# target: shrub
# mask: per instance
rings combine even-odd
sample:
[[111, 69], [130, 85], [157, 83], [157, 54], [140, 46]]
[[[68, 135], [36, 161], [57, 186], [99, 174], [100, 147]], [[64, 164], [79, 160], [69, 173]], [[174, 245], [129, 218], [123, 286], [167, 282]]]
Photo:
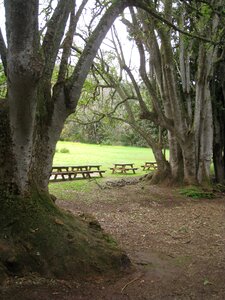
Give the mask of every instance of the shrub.
[[69, 149], [65, 148], [61, 148], [60, 151], [62, 153], [69, 153], [70, 152]]
[[186, 187], [188, 188], [184, 188], [179, 191], [182, 195], [195, 199], [199, 199], [204, 198], [211, 199], [215, 196], [214, 195], [213, 193], [209, 191], [205, 191], [199, 187]]

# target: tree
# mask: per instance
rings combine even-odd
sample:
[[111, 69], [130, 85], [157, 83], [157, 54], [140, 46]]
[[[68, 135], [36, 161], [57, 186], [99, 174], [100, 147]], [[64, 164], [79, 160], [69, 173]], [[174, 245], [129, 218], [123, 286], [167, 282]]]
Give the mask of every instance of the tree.
[[[210, 83], [223, 31], [220, 22], [220, 18], [224, 18], [222, 1], [211, 1], [207, 2], [203, 1], [156, 1], [150, 5], [164, 20], [164, 25], [156, 18], [150, 18], [143, 10], [136, 13], [132, 9], [132, 22], [125, 20], [131, 31], [136, 42], [141, 56], [140, 71], [141, 76], [146, 85], [153, 104], [153, 110], [157, 115], [157, 121], [169, 132], [170, 160], [172, 174], [175, 180], [184, 177], [184, 182], [190, 184], [208, 184], [209, 180], [212, 155], [213, 132], [212, 109], [212, 97], [210, 91]], [[153, 114], [143, 106], [143, 118], [152, 119]], [[151, 72], [150, 77], [146, 69], [146, 52], [149, 57]]]
[[[112, 95], [112, 102], [115, 104], [113, 109], [110, 105], [111, 110], [107, 114], [105, 111], [102, 115], [103, 117], [109, 115], [110, 117], [126, 123], [130, 125], [134, 132], [143, 138], [148, 146], [152, 149], [159, 169], [153, 175], [149, 176], [152, 180], [152, 182], [156, 183], [165, 179], [170, 173], [170, 168], [168, 163], [162, 150], [163, 148], [161, 133], [155, 137], [150, 129], [153, 122], [149, 122], [149, 120], [140, 120], [139, 116], [143, 108], [143, 106], [146, 111], [150, 105], [151, 108], [152, 104], [151, 101], [144, 100], [144, 91], [148, 90], [143, 82], [140, 88], [135, 78], [125, 59], [121, 44], [118, 38], [116, 31], [113, 31], [116, 36], [118, 46], [117, 48], [116, 41], [113, 38], [114, 56], [114, 61], [118, 59], [118, 63], [120, 71], [120, 77], [114, 70], [112, 67], [112, 63], [108, 64], [105, 60], [104, 56], [101, 58], [100, 69], [95, 68], [99, 74], [103, 83], [104, 88], [112, 89], [114, 91]], [[122, 74], [124, 70], [130, 81], [129, 82], [124, 80]], [[100, 81], [96, 80], [100, 87], [101, 86]], [[115, 100], [119, 97], [119, 101]], [[149, 100], [148, 96], [147, 100]]]
[[[0, 163], [1, 167], [0, 176], [0, 209], [1, 213], [0, 230], [0, 268], [1, 274], [30, 271], [36, 271], [40, 273], [58, 276], [79, 274], [82, 270], [86, 272], [90, 270], [100, 271], [111, 267], [120, 268], [123, 263], [127, 262], [126, 258], [100, 230], [98, 224], [91, 220], [86, 224], [80, 219], [75, 219], [70, 215], [59, 210], [52, 200], [48, 192], [48, 183], [55, 147], [66, 119], [76, 108], [84, 81], [98, 49], [105, 35], [117, 16], [127, 5], [139, 5], [144, 8], [146, 2], [138, 0], [113, 1], [107, 8], [85, 46], [80, 57], [71, 74], [67, 75], [69, 57], [77, 24], [87, 1], [83, 0], [81, 5], [77, 11], [74, 0], [65, 1], [59, 0], [44, 29], [40, 40], [38, 17], [39, 1], [8, 0], [4, 2], [6, 19], [6, 28], [7, 44], [0, 33], [0, 50], [1, 58], [7, 78], [7, 93], [6, 98], [0, 101]], [[52, 87], [52, 78], [57, 57], [60, 56], [59, 70], [56, 81]]]

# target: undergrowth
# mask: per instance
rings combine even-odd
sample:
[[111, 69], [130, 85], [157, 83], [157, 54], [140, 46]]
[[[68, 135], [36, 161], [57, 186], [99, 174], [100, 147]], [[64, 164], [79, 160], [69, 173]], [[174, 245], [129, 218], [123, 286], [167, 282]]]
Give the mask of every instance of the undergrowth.
[[214, 198], [214, 193], [211, 191], [205, 190], [200, 187], [192, 186], [188, 187], [185, 187], [179, 190], [179, 193], [182, 195], [195, 199], [201, 199], [203, 198], [210, 199]]

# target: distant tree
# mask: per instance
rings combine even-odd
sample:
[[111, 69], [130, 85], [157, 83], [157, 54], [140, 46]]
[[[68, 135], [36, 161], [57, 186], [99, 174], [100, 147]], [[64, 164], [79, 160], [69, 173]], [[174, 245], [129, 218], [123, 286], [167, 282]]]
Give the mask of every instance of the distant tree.
[[[161, 127], [158, 131], [158, 126], [149, 120], [140, 120], [140, 112], [143, 105], [147, 110], [147, 106], [153, 106], [149, 98], [145, 99], [144, 94], [146, 94], [146, 88], [144, 84], [139, 86], [130, 69], [126, 64], [120, 41], [118, 40], [120, 51], [117, 48], [116, 44], [113, 42], [115, 49], [113, 60], [118, 60], [118, 74], [115, 70], [112, 63], [108, 62], [107, 56], [101, 58], [101, 62], [99, 65], [99, 70], [95, 64], [95, 70], [99, 75], [101, 79], [96, 79], [98, 86], [112, 91], [107, 97], [103, 97], [105, 102], [98, 108], [100, 108], [98, 112], [100, 118], [107, 116], [115, 120], [128, 124], [133, 130], [136, 136], [140, 136], [153, 151], [156, 160], [158, 165], [158, 169], [151, 181], [155, 183], [168, 176], [170, 172], [170, 168], [163, 152], [162, 132]], [[122, 73], [123, 69], [126, 71], [128, 80], [123, 79]], [[158, 134], [154, 134], [157, 130]]]

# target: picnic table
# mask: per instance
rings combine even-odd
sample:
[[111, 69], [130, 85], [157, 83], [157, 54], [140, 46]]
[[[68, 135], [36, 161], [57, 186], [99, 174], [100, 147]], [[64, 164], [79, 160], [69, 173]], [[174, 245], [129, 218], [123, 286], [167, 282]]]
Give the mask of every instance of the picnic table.
[[94, 170], [99, 171], [101, 166], [102, 165], [74, 165], [76, 166], [72, 166], [70, 167], [72, 171], [82, 171], [84, 170], [89, 171]]
[[135, 171], [139, 168], [134, 168], [134, 163], [114, 163], [114, 166], [109, 169], [112, 170], [112, 174], [116, 173], [120, 173], [127, 174], [128, 171], [133, 171], [134, 175], [135, 173]]
[[86, 179], [94, 177], [90, 175], [95, 175], [96, 178], [96, 174], [100, 176], [100, 177], [104, 177], [101, 175], [107, 171], [100, 169], [101, 165], [94, 164], [96, 165], [82, 165], [62, 166], [53, 166], [50, 178], [52, 180], [56, 180], [59, 178], [63, 180], [69, 180], [81, 178]]
[[157, 163], [155, 162], [144, 162], [146, 163], [142, 166], [141, 167], [143, 168], [143, 172], [145, 170], [156, 170], [157, 168]]

